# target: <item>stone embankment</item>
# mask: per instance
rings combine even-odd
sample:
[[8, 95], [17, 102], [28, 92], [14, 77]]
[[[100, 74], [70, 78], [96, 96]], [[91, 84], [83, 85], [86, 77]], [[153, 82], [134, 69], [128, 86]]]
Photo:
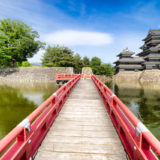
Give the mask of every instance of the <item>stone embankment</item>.
[[93, 74], [91, 67], [83, 67], [82, 70], [82, 74]]
[[133, 81], [148, 82], [160, 82], [160, 70], [143, 70], [145, 71], [140, 71], [136, 72], [132, 71], [121, 71], [117, 74], [112, 77], [112, 81], [116, 82], [119, 81], [119, 82], [122, 81], [129, 82]]
[[[12, 68], [0, 69], [0, 82], [52, 82], [56, 81], [56, 74], [73, 74], [73, 68], [71, 67], [59, 67], [55, 68]], [[160, 82], [160, 70], [146, 70], [144, 71], [140, 71], [136, 72], [132, 71], [121, 71], [117, 74], [113, 76], [109, 76], [97, 75], [97, 76], [101, 81], [106, 82], [110, 81], [117, 82], [129, 82], [133, 81], [148, 82]], [[86, 67], [86, 68], [82, 69], [85, 74], [90, 74], [92, 73], [91, 69]]]
[[22, 82], [51, 82], [56, 80], [56, 74], [73, 74], [73, 68], [71, 67], [61, 67], [57, 68], [10, 68], [0, 69], [0, 81], [3, 82], [11, 82], [15, 81]]
[[120, 71], [120, 72], [112, 77], [112, 80], [115, 81], [127, 81], [125, 82], [131, 81], [135, 81], [139, 80], [140, 76], [142, 73], [141, 71], [137, 72], [131, 71]]
[[160, 70], [146, 70], [145, 72], [144, 70], [140, 76], [139, 80], [142, 82], [153, 82], [151, 81], [156, 82], [160, 82]]

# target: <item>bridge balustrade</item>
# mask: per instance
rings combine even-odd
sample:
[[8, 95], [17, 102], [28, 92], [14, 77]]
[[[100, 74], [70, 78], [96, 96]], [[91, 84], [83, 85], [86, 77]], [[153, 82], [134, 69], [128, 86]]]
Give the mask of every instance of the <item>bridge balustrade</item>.
[[140, 160], [158, 160], [158, 157], [160, 157], [160, 143], [144, 125], [140, 121], [120, 100], [116, 95], [93, 74], [87, 75], [74, 74], [72, 75], [57, 75], [56, 78], [62, 80], [70, 80], [52, 95], [34, 111], [16, 127], [5, 137], [0, 141], [0, 148], [1, 160], [8, 160], [12, 159], [17, 160], [25, 160], [32, 159], [38, 148], [58, 114], [66, 100], [68, 95], [69, 95], [74, 87], [80, 79], [88, 78], [92, 79], [96, 87], [102, 98], [104, 103], [113, 123], [118, 134], [130, 159], [135, 160], [133, 159]]
[[74, 77], [59, 89], [52, 95], [34, 111], [25, 119], [17, 126], [6, 136], [0, 141], [0, 150], [1, 160], [8, 160], [12, 159], [17, 160], [31, 160], [36, 152], [38, 148], [48, 131], [55, 119], [62, 107], [65, 102], [67, 97], [70, 93], [76, 84], [80, 79], [80, 75], [74, 75]]
[[124, 146], [127, 153], [132, 160], [158, 160], [158, 157], [160, 157], [160, 143], [153, 135], [141, 122], [120, 100], [115, 94], [94, 75], [92, 75], [92, 79], [96, 86], [103, 100], [107, 110], [115, 127], [118, 134]]

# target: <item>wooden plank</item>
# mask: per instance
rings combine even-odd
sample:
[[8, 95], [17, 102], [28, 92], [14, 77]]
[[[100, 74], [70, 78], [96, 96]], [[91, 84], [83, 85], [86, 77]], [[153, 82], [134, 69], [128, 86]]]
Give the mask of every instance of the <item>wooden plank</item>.
[[55, 152], [50, 152], [42, 151], [38, 153], [38, 158], [35, 159], [42, 160], [125, 160], [126, 158], [126, 156], [122, 155], [113, 155], [99, 154], [95, 154], [79, 153], [71, 153]]
[[59, 160], [63, 159], [68, 160], [112, 160], [110, 159], [117, 160], [126, 159], [126, 154], [118, 136], [108, 115], [104, 105], [92, 81], [90, 80], [80, 80], [71, 94], [68, 98], [62, 109], [59, 114], [39, 149], [37, 154], [35, 158], [37, 160], [52, 160], [50, 159]]

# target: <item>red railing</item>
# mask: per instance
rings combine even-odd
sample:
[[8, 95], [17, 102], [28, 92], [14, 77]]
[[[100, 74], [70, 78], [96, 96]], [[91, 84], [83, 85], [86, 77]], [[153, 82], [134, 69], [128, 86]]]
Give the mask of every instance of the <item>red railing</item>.
[[74, 75], [73, 79], [68, 82], [59, 89], [52, 95], [34, 111], [25, 119], [17, 126], [6, 136], [0, 141], [0, 150], [1, 160], [31, 160], [45, 136], [56, 117], [65, 102], [67, 97], [70, 93], [80, 78], [80, 75]]
[[56, 74], [56, 80], [70, 80], [76, 77], [78, 75], [76, 74]]
[[[56, 80], [70, 80], [76, 77], [78, 75], [76, 74], [56, 74]], [[84, 79], [90, 79], [92, 75], [93, 74], [81, 74], [81, 78]]]
[[160, 143], [152, 134], [133, 114], [112, 92], [112, 91], [101, 82], [96, 76], [92, 75], [79, 75], [75, 75], [69, 82], [64, 85], [51, 96], [33, 112], [24, 120], [16, 127], [5, 137], [0, 141], [0, 148], [1, 160], [25, 160], [32, 159], [34, 155], [45, 136], [56, 117], [63, 105], [67, 97], [70, 93], [80, 78], [91, 78], [95, 84], [102, 98], [114, 125], [127, 153], [132, 160], [158, 160], [158, 156], [160, 156]]
[[117, 96], [113, 94], [111, 90], [106, 86], [94, 75], [92, 75], [92, 79], [96, 86], [103, 100], [107, 110], [115, 127], [118, 134], [122, 142], [127, 153], [131, 160], [158, 160], [158, 157], [160, 157], [160, 143], [152, 134], [128, 108], [121, 102]]

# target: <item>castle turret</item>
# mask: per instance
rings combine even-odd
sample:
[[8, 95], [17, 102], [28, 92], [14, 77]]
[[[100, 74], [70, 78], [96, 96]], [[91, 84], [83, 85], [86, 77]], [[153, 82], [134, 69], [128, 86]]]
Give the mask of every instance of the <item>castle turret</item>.
[[113, 63], [116, 64], [116, 72], [123, 71], [139, 71], [143, 69], [142, 65], [140, 64], [145, 61], [144, 60], [144, 59], [140, 57], [133, 57], [131, 56], [135, 54], [135, 53], [131, 51], [127, 50], [129, 49], [128, 48], [124, 49], [121, 53], [116, 56], [119, 57], [119, 58], [120, 59]]
[[145, 62], [142, 63], [144, 64], [142, 64], [145, 70], [146, 69], [160, 69], [160, 29], [158, 30], [149, 30], [148, 35], [143, 39], [144, 43], [144, 45], [139, 48], [143, 50], [143, 51], [138, 54], [137, 55], [143, 58], [144, 58]]

